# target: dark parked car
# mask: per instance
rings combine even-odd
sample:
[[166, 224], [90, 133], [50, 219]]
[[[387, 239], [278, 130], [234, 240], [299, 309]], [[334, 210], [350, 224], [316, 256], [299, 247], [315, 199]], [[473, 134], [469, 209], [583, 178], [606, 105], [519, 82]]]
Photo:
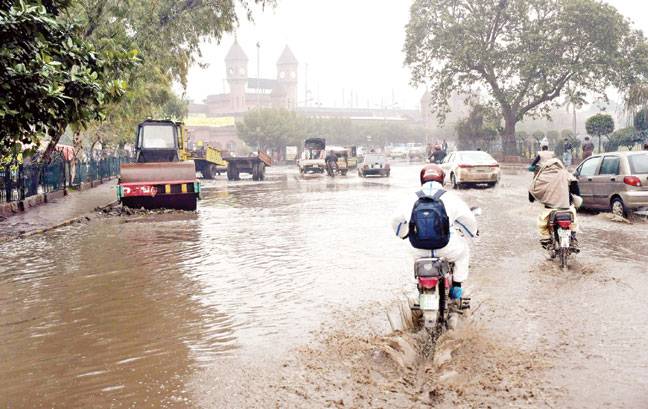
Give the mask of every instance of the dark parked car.
[[583, 207], [592, 209], [605, 210], [610, 210], [615, 214], [626, 217], [630, 211], [648, 210], [648, 151], [626, 151], [622, 152], [611, 152], [592, 156], [583, 161], [577, 168], [574, 175], [577, 177], [580, 191], [583, 198]]

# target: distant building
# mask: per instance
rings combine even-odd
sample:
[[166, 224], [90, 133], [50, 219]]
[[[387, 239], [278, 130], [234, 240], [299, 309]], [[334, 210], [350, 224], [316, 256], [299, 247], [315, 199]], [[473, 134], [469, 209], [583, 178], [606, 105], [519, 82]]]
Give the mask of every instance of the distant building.
[[277, 79], [255, 78], [249, 76], [248, 58], [241, 46], [236, 40], [225, 57], [226, 77], [229, 88], [229, 93], [210, 95], [205, 99], [204, 104], [191, 104], [190, 113], [202, 113], [209, 117], [228, 116], [238, 116], [251, 109], [258, 108], [276, 108], [295, 109], [297, 105], [298, 85], [298, 70], [299, 64], [296, 58], [288, 46], [285, 47], [276, 64], [277, 70]]
[[189, 105], [190, 116], [200, 116], [208, 118], [228, 118], [229, 121], [206, 122], [199, 125], [188, 121], [190, 134], [193, 141], [224, 149], [235, 151], [240, 150], [243, 144], [237, 136], [234, 121], [244, 115], [247, 111], [257, 108], [281, 108], [296, 111], [307, 117], [330, 118], [346, 118], [356, 121], [408, 122], [429, 124], [430, 114], [424, 107], [423, 102], [420, 110], [381, 108], [362, 108], [307, 106], [298, 106], [298, 77], [299, 62], [289, 47], [286, 46], [276, 62], [276, 79], [249, 77], [249, 59], [236, 39], [225, 56], [226, 80], [228, 84], [229, 92], [207, 96], [203, 103], [193, 103]]

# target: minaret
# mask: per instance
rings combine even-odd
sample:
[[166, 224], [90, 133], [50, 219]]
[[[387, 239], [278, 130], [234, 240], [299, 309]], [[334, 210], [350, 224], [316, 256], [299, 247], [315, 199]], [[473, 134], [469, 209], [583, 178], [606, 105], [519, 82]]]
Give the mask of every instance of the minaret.
[[227, 80], [229, 85], [230, 91], [231, 106], [232, 112], [241, 112], [245, 111], [247, 107], [246, 98], [246, 88], [248, 80], [248, 70], [247, 72], [248, 59], [245, 53], [236, 39], [225, 58]]
[[286, 46], [277, 62], [277, 80], [281, 87], [285, 89], [286, 97], [285, 108], [293, 110], [297, 107], [298, 95], [298, 61], [288, 46]]

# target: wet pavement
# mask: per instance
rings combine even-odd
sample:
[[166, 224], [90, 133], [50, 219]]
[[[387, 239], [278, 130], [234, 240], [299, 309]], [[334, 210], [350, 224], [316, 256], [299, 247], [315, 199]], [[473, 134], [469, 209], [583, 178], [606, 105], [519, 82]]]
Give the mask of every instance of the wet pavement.
[[0, 244], [6, 238], [29, 234], [39, 230], [50, 228], [82, 216], [92, 211], [97, 207], [106, 205], [116, 200], [116, 180], [110, 180], [93, 188], [82, 191], [69, 191], [67, 195], [61, 198], [53, 199], [49, 202], [29, 209], [25, 212], [18, 213], [7, 217], [0, 217]]
[[[388, 334], [385, 307], [414, 289], [407, 243], [393, 238], [388, 224], [393, 211], [416, 187], [418, 166], [395, 166], [390, 179], [361, 179], [355, 176], [301, 180], [293, 168], [273, 168], [266, 182], [205, 181], [198, 213], [111, 217], [96, 215], [88, 222], [0, 244], [0, 407], [20, 408], [153, 407], [175, 408], [268, 407], [340, 407], [330, 392], [339, 385], [323, 376], [329, 356], [320, 354], [332, 345], [337, 362], [355, 374], [354, 364], [366, 351], [346, 335]], [[474, 299], [471, 324], [488, 340], [482, 345], [506, 345], [508, 354], [492, 356], [504, 364], [519, 358], [520, 367], [536, 380], [535, 397], [511, 401], [512, 392], [480, 386], [494, 406], [557, 407], [648, 407], [648, 300], [646, 294], [648, 223], [618, 224], [601, 215], [582, 215], [581, 254], [574, 259], [569, 273], [560, 272], [535, 242], [535, 217], [540, 208], [525, 201], [529, 174], [508, 172], [498, 188], [459, 191], [469, 203], [483, 207], [482, 240], [475, 249], [469, 290]], [[429, 404], [424, 398], [373, 402], [354, 389], [339, 399], [349, 407], [417, 407]], [[544, 361], [540, 369], [526, 369], [527, 356]], [[473, 400], [465, 398], [454, 406], [474, 407], [479, 393], [473, 393]], [[330, 334], [347, 334], [331, 345]], [[373, 340], [361, 343], [370, 351]], [[352, 376], [342, 384], [358, 382]]]

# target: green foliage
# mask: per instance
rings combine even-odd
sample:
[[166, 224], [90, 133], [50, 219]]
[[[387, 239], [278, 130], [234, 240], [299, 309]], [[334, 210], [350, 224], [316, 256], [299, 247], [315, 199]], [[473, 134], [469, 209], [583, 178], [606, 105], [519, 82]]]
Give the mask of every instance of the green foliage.
[[586, 129], [588, 134], [592, 136], [599, 136], [609, 135], [615, 130], [614, 121], [611, 115], [607, 114], [603, 114], [599, 113], [589, 118], [586, 122]]
[[559, 132], [555, 130], [550, 130], [552, 131], [547, 132], [547, 138], [550, 142], [555, 144], [559, 142], [560, 138], [560, 134]]
[[308, 118], [284, 109], [256, 109], [247, 112], [241, 121], [237, 122], [237, 132], [240, 138], [249, 146], [254, 148], [269, 149], [280, 151], [286, 146], [301, 146], [305, 138], [320, 137], [327, 139], [327, 144], [348, 145], [368, 145], [383, 146], [391, 143], [422, 142], [426, 141], [426, 129], [420, 126], [412, 126], [407, 124], [381, 121], [361, 122], [354, 122], [346, 118]]
[[248, 146], [265, 150], [270, 149], [279, 150], [288, 145], [297, 145], [297, 141], [303, 137], [305, 129], [305, 124], [302, 118], [295, 113], [284, 109], [256, 109], [247, 112], [244, 117], [243, 121], [237, 122], [237, 131], [239, 136]]
[[633, 127], [627, 127], [618, 130], [611, 134], [608, 139], [605, 143], [604, 147], [607, 152], [613, 151], [617, 151], [621, 145], [630, 150], [640, 141], [640, 139], [636, 131]]
[[540, 130], [537, 130], [533, 132], [532, 137], [538, 142], [539, 142], [546, 137], [544, 136], [546, 136], [544, 132]]
[[496, 140], [498, 134], [497, 129], [499, 124], [492, 110], [483, 105], [474, 104], [468, 117], [458, 122], [455, 128], [457, 135], [458, 148], [462, 150], [474, 150], [478, 148], [485, 150], [489, 150], [492, 145]]
[[515, 125], [527, 116], [546, 116], [568, 84], [580, 92], [605, 97], [605, 92], [611, 85], [623, 89], [629, 84], [637, 83], [646, 77], [648, 62], [644, 51], [648, 47], [641, 33], [631, 29], [628, 21], [613, 6], [593, 0], [415, 0], [412, 4], [405, 45], [406, 63], [412, 70], [412, 81], [416, 84], [426, 84], [430, 90], [432, 108], [442, 120], [448, 111], [450, 96], [458, 94], [471, 94], [476, 88], [488, 90], [490, 102], [497, 105], [505, 124], [503, 135], [506, 151], [511, 151], [515, 144]]
[[186, 86], [188, 69], [200, 55], [200, 45], [205, 40], [219, 41], [224, 33], [233, 31], [238, 23], [237, 7], [251, 19], [252, 13], [251, 5], [275, 5], [275, 0], [183, 1], [172, 0], [148, 1], [94, 0], [72, 0], [74, 10], [69, 15], [83, 24], [83, 35], [99, 49], [109, 53], [122, 49], [137, 49], [143, 64], [135, 70], [130, 70], [125, 73], [130, 86], [124, 98], [109, 107], [105, 121], [97, 124], [84, 135], [86, 139], [97, 140], [110, 144], [122, 144], [133, 139], [135, 126], [146, 117], [182, 119], [187, 113], [186, 104], [173, 91], [174, 81]]
[[635, 114], [633, 119], [634, 129], [642, 135], [645, 135], [648, 131], [648, 108], [644, 108]]
[[106, 104], [113, 102], [123, 95], [126, 85], [119, 73], [134, 66], [136, 56], [117, 48], [111, 53], [103, 53], [97, 50], [80, 36], [78, 25], [60, 19], [60, 14], [65, 11], [68, 1], [49, 1], [46, 8], [39, 1], [23, 1], [18, 2], [4, 1], [0, 3], [0, 90], [0, 157], [15, 156], [25, 147], [37, 148], [44, 136], [49, 135], [52, 149], [68, 125], [78, 129], [85, 126], [91, 121], [103, 119]]
[[570, 129], [563, 129], [560, 134], [562, 139], [568, 138], [569, 139], [575, 138], [575, 136], [574, 132]]

